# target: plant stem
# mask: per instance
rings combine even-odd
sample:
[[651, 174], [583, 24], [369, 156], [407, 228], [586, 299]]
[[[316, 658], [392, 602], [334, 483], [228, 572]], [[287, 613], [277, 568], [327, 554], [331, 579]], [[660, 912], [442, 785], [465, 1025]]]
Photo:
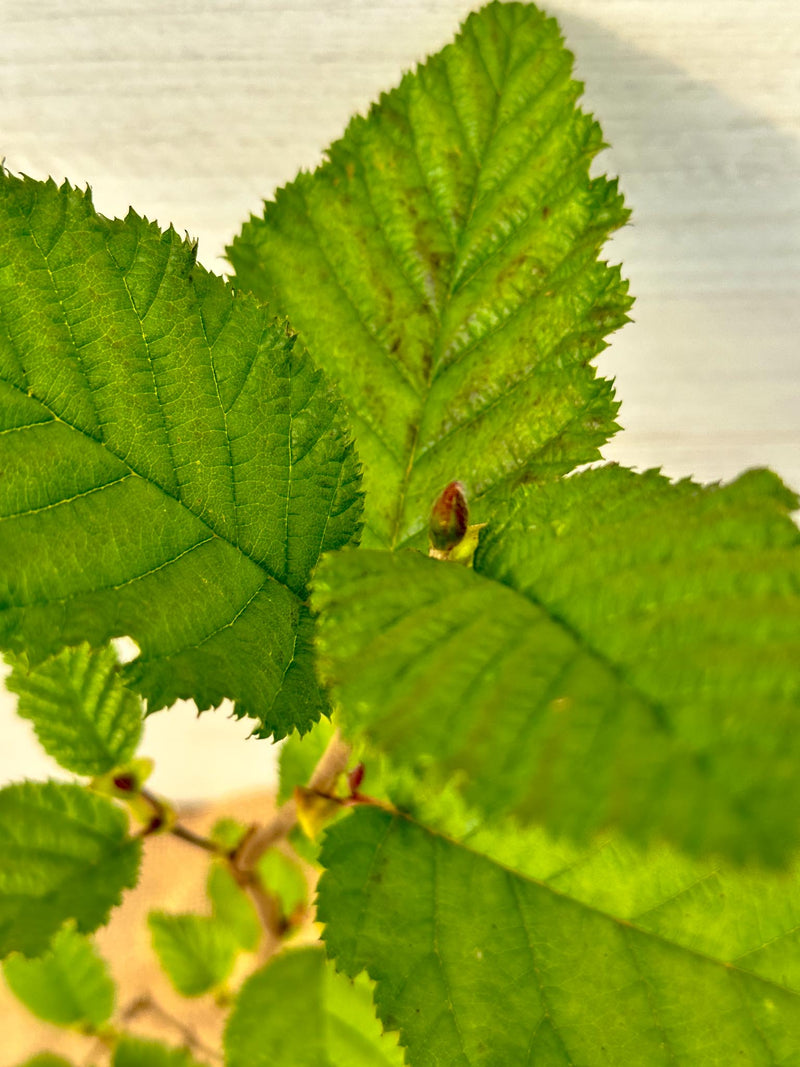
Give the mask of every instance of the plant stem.
[[[298, 822], [297, 805], [293, 797], [279, 807], [273, 816], [265, 825], [255, 828], [244, 839], [232, 858], [233, 866], [244, 874], [251, 872], [260, 857], [278, 841], [286, 837]], [[330, 791], [339, 775], [345, 771], [350, 757], [350, 749], [336, 730], [307, 783], [309, 789], [325, 793]]]
[[226, 851], [213, 841], [198, 834], [179, 823], [169, 829], [171, 834], [197, 847], [214, 854], [219, 855], [224, 855]]
[[[225, 856], [225, 850], [210, 839], [198, 834], [178, 822], [168, 828], [171, 834], [195, 846], [211, 853]], [[138, 794], [152, 807], [154, 814], [158, 817], [162, 817], [166, 811], [170, 810], [167, 804], [154, 794], [142, 787]]]

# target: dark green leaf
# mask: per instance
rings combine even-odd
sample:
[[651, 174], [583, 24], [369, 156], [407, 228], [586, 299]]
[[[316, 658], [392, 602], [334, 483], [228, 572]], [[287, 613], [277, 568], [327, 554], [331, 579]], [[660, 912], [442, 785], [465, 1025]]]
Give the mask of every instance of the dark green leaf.
[[129, 837], [127, 815], [108, 800], [74, 784], [25, 782], [0, 789], [0, 958], [15, 950], [30, 956], [41, 954], [66, 919], [75, 918], [78, 930], [87, 933], [106, 923], [111, 907], [119, 903], [123, 889], [134, 887], [137, 878], [140, 855], [140, 842]]
[[142, 652], [125, 670], [125, 680], [147, 697], [149, 711], [189, 697], [204, 709], [230, 696], [240, 712], [258, 718], [266, 733], [308, 728], [326, 706], [310, 665], [311, 620], [305, 605], [305, 582], [320, 552], [350, 542], [357, 532], [359, 504], [357, 460], [341, 425], [340, 404], [293, 335], [264, 308], [196, 265], [193, 246], [133, 214], [113, 223], [95, 213], [88, 193], [3, 174], [0, 184], [0, 644], [38, 661], [65, 645], [106, 643], [113, 636], [130, 635]]
[[430, 504], [444, 486], [456, 477], [467, 485], [475, 522], [488, 518], [494, 505], [518, 480], [545, 479], [598, 456], [598, 448], [614, 433], [616, 409], [611, 383], [597, 378], [589, 360], [605, 347], [603, 337], [626, 321], [630, 301], [618, 271], [597, 260], [602, 243], [628, 218], [615, 182], [589, 175], [590, 162], [603, 145], [600, 127], [574, 105], [582, 87], [571, 78], [572, 56], [564, 49], [556, 23], [531, 4], [493, 3], [469, 17], [456, 40], [379, 99], [366, 118], [356, 117], [315, 174], [302, 174], [266, 205], [264, 218], [251, 220], [228, 252], [239, 280], [288, 316], [319, 364], [338, 382], [349, 406], [364, 465], [367, 494], [365, 545], [383, 547], [424, 542]]
[[36, 734], [45, 751], [67, 769], [81, 775], [94, 776], [103, 774], [129, 759], [133, 754], [140, 738], [143, 712], [140, 698], [122, 685], [117, 658], [113, 648], [108, 646], [93, 651], [85, 644], [74, 648], [67, 648], [33, 668], [29, 667], [24, 656], [14, 657], [8, 654], [14, 668], [6, 683], [9, 690], [19, 694], [17, 714], [33, 723]]

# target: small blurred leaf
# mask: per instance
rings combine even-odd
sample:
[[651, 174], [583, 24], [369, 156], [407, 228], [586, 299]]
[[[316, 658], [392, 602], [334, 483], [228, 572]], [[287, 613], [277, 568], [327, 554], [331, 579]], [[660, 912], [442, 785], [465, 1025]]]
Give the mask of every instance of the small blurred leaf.
[[283, 915], [289, 919], [299, 907], [307, 905], [308, 889], [304, 874], [295, 862], [278, 850], [274, 848], [267, 851], [258, 861], [257, 872], [265, 888], [279, 899]]
[[3, 962], [3, 972], [10, 989], [34, 1015], [43, 1020], [63, 1027], [76, 1026], [96, 1029], [109, 1019], [114, 1008], [115, 988], [106, 965], [88, 938], [76, 932], [74, 924], [70, 922], [57, 933], [48, 952], [39, 958], [27, 959], [16, 952]]
[[232, 933], [241, 949], [251, 952], [256, 950], [261, 937], [261, 927], [258, 915], [254, 905], [245, 890], [239, 885], [226, 865], [221, 861], [214, 861], [210, 868], [207, 883], [207, 893], [212, 904], [213, 918]]
[[112, 1063], [114, 1067], [204, 1067], [186, 1049], [171, 1047], [159, 1042], [128, 1037], [124, 1037], [117, 1046]]
[[18, 1067], [73, 1067], [73, 1063], [58, 1055], [48, 1052], [44, 1052], [35, 1055], [22, 1063]]
[[148, 922], [151, 931], [153, 948], [163, 969], [178, 992], [187, 997], [199, 996], [220, 986], [231, 973], [239, 947], [235, 934], [213, 918], [187, 914], [173, 915], [158, 911], [149, 913]]

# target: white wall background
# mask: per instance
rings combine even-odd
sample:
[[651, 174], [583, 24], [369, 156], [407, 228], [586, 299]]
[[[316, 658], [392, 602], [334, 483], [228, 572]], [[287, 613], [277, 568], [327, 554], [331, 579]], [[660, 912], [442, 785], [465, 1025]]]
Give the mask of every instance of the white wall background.
[[[726, 480], [750, 465], [770, 465], [800, 489], [800, 6], [793, 0], [560, 0], [547, 8], [559, 17], [586, 87], [585, 104], [596, 113], [613, 148], [600, 157], [599, 168], [620, 175], [635, 221], [613, 240], [608, 257], [623, 261], [637, 299], [634, 318], [598, 362], [604, 374], [616, 376], [625, 432], [607, 447], [606, 456], [639, 467], [661, 465], [668, 474]], [[201, 261], [224, 272], [223, 247], [261, 200], [303, 167], [315, 167], [326, 144], [340, 133], [349, 116], [397, 81], [400, 72], [447, 42], [473, 5], [464, 0], [214, 0], [0, 0], [0, 153], [10, 170], [91, 184], [99, 211], [123, 215], [128, 206], [199, 238]], [[188, 706], [148, 719], [146, 751], [158, 760], [154, 787], [183, 800], [268, 783], [274, 775], [270, 745], [244, 741], [248, 729], [216, 712], [197, 718]], [[0, 779], [46, 774], [50, 768], [5, 697], [0, 697]]]

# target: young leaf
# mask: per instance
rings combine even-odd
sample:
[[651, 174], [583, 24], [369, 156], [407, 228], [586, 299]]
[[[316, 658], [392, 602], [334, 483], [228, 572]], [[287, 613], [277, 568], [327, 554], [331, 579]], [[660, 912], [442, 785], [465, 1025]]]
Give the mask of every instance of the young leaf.
[[88, 193], [1, 173], [0, 181], [0, 491], [0, 646], [29, 652], [33, 664], [65, 645], [86, 640], [95, 647], [125, 633], [137, 641], [142, 654], [125, 668], [124, 679], [147, 697], [149, 711], [189, 697], [202, 709], [232, 697], [239, 713], [259, 718], [266, 733], [308, 728], [326, 705], [311, 668], [311, 622], [305, 602], [306, 579], [320, 552], [350, 542], [357, 531], [360, 506], [357, 459], [341, 425], [341, 405], [292, 334], [263, 307], [196, 265], [193, 245], [131, 213], [121, 222], [96, 215]]
[[76, 931], [73, 924], [64, 926], [55, 936], [47, 953], [37, 959], [27, 959], [15, 953], [3, 962], [3, 974], [12, 991], [35, 1016], [48, 1022], [62, 1026], [77, 1026], [96, 1029], [109, 1019], [114, 1007], [115, 987], [104, 961], [98, 954], [90, 940]]
[[[512, 872], [402, 817], [364, 807], [329, 830], [322, 856], [327, 869], [320, 886], [319, 915], [330, 955], [351, 977], [365, 969], [376, 983], [375, 1003], [385, 1027], [398, 1029], [413, 1067], [506, 1067], [534, 1063], [539, 1067], [609, 1067], [710, 1067], [737, 1062], [754, 1064], [792, 1063], [800, 1044], [800, 989], [797, 966], [777, 982], [755, 962], [738, 960], [743, 941], [755, 949], [765, 941], [758, 922], [736, 927], [735, 948], [709, 955], [703, 942], [683, 944], [666, 929], [654, 932]], [[772, 949], [773, 960], [795, 956], [791, 923], [786, 923]]]
[[597, 260], [601, 245], [628, 218], [615, 182], [589, 177], [590, 162], [603, 145], [600, 127], [574, 105], [582, 87], [571, 79], [572, 57], [563, 46], [556, 23], [531, 4], [493, 3], [468, 18], [458, 38], [379, 100], [366, 118], [356, 117], [315, 174], [302, 174], [266, 205], [263, 219], [251, 219], [228, 252], [239, 281], [288, 315], [315, 359], [338, 382], [349, 406], [364, 466], [367, 495], [364, 543], [370, 547], [423, 546], [430, 504], [447, 483], [458, 477], [467, 487], [474, 523], [490, 517], [494, 505], [517, 481], [547, 479], [599, 455], [598, 448], [616, 431], [612, 384], [596, 377], [589, 360], [606, 346], [602, 338], [625, 322], [631, 301], [618, 271]]
[[187, 997], [199, 996], [220, 986], [231, 974], [239, 947], [239, 934], [213, 918], [191, 914], [169, 914], [162, 912], [151, 912], [148, 917], [153, 947], [161, 965], [178, 992]]
[[89, 933], [106, 922], [111, 907], [119, 903], [122, 892], [136, 883], [140, 856], [140, 842], [129, 837], [127, 815], [108, 800], [75, 784], [23, 782], [0, 789], [0, 958], [15, 950], [30, 956], [41, 954], [64, 921], [73, 917], [80, 932]]
[[85, 644], [72, 648], [67, 648], [31, 669], [24, 656], [6, 655], [14, 667], [6, 682], [7, 688], [19, 695], [17, 710], [20, 717], [32, 721], [38, 739], [45, 751], [69, 771], [86, 776], [101, 775], [131, 758], [140, 739], [143, 713], [140, 698], [122, 684], [116, 653], [111, 645], [95, 650]]
[[418, 764], [435, 757], [439, 777], [462, 771], [466, 799], [488, 813], [511, 810], [526, 818], [542, 820], [555, 832], [583, 836], [607, 825], [618, 825], [639, 839], [661, 834], [689, 851], [782, 862], [800, 839], [797, 710], [800, 703], [800, 534], [788, 515], [796, 500], [769, 472], [750, 472], [725, 488], [671, 483], [653, 471], [641, 476], [611, 466], [515, 495], [508, 520], [495, 525], [476, 555], [475, 573], [409, 553], [354, 552], [331, 555], [318, 569], [313, 603], [320, 612], [321, 672], [340, 702], [342, 725], [350, 734], [361, 732], [394, 758]]
[[226, 1028], [224, 1042], [227, 1067], [403, 1067], [403, 1056], [392, 1035], [383, 1035], [376, 1019], [372, 998], [372, 984], [363, 976], [353, 982], [335, 971], [320, 947], [306, 947], [284, 952], [247, 980], [240, 993]]
[[225, 863], [215, 860], [211, 865], [207, 881], [207, 893], [211, 902], [214, 921], [231, 932], [236, 940], [238, 947], [245, 951], [255, 951], [261, 938], [261, 926], [257, 912], [246, 891], [238, 884]]
[[171, 1047], [156, 1041], [140, 1039], [126, 1036], [121, 1039], [114, 1052], [112, 1067], [203, 1067], [186, 1049]]

